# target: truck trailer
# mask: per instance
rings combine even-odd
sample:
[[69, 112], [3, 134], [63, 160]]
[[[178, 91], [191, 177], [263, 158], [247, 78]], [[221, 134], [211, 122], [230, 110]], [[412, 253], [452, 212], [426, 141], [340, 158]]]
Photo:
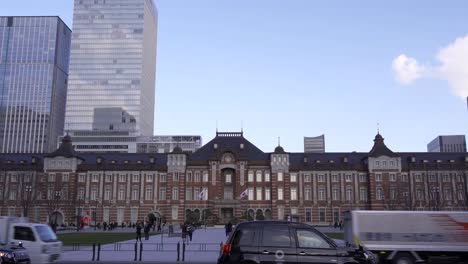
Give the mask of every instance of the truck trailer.
[[372, 211], [358, 210], [346, 212], [344, 216], [344, 240], [348, 244], [365, 247], [379, 257], [381, 263], [403, 264], [424, 263], [448, 263], [453, 264], [468, 263], [468, 212], [450, 211]]

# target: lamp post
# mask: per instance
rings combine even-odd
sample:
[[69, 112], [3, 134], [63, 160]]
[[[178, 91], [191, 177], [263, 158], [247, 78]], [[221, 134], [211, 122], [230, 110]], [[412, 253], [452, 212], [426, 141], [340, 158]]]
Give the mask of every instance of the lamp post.
[[54, 216], [55, 214], [54, 221], [54, 230], [56, 233], [57, 227], [57, 219], [58, 215], [57, 210], [58, 210], [58, 206], [61, 196], [61, 192], [59, 191], [55, 191], [55, 196], [54, 194], [55, 201], [55, 205]]
[[434, 210], [438, 211], [439, 209], [439, 200], [440, 188], [438, 187], [434, 187], [433, 186], [432, 191], [434, 202]]
[[24, 202], [23, 207], [23, 216], [26, 217], [28, 216], [29, 206], [29, 205], [31, 198], [30, 196], [32, 191], [32, 187], [31, 185], [27, 185], [26, 187], [25, 185], [25, 189], [26, 197], [24, 198], [23, 196], [23, 199], [26, 199]]
[[94, 214], [94, 230], [96, 230], [97, 226], [97, 215], [99, 203], [99, 196], [96, 196], [95, 200], [96, 204], [96, 206]]

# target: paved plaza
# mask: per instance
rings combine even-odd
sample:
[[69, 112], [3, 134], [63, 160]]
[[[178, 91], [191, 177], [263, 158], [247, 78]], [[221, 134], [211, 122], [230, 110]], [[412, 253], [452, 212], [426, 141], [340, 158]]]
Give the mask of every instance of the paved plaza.
[[[215, 263], [219, 255], [220, 245], [225, 242], [226, 236], [223, 228], [216, 228], [211, 227], [204, 229], [197, 229], [193, 234], [192, 242], [188, 241], [186, 243], [185, 262]], [[182, 261], [182, 253], [183, 241], [181, 237], [169, 237], [167, 233], [162, 236], [158, 235], [150, 236], [149, 240], [143, 240], [142, 262], [149, 262], [153, 263], [158, 262], [165, 263], [177, 261], [177, 245], [179, 242], [180, 248], [179, 261]], [[105, 262], [130, 262], [134, 261], [135, 253], [135, 239], [125, 241], [113, 244], [101, 245], [100, 261]], [[92, 247], [87, 246], [80, 247], [78, 251], [71, 251], [73, 247], [65, 247], [65, 252], [63, 252], [61, 262], [69, 263], [76, 262], [90, 262], [92, 259]], [[140, 248], [140, 243], [138, 243], [137, 259], [139, 260]], [[97, 258], [97, 252], [95, 257]]]

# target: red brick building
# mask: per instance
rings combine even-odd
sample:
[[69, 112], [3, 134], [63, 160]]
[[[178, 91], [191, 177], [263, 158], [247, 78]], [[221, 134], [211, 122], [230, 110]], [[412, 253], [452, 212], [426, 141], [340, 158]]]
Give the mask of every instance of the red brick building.
[[[0, 215], [27, 215], [30, 219], [42, 222], [75, 223], [80, 217], [89, 216], [92, 222], [134, 222], [145, 219], [178, 223], [188, 218], [215, 223], [253, 219], [288, 219], [319, 224], [327, 224], [339, 220], [343, 211], [351, 209], [402, 210], [466, 210], [467, 191], [468, 153], [399, 153], [391, 151], [380, 134], [376, 135], [372, 149], [366, 153], [288, 153], [280, 145], [272, 152], [263, 152], [245, 138], [242, 132], [219, 132], [216, 137], [194, 153], [184, 153], [177, 147], [170, 154], [79, 154], [74, 152], [70, 137], [65, 137], [59, 149], [47, 155], [39, 154], [0, 154]], [[241, 199], [241, 193], [248, 194]]]

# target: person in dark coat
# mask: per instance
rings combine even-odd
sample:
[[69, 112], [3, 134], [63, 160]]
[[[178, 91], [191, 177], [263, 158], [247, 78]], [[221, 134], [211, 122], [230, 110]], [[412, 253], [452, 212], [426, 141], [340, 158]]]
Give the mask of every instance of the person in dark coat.
[[161, 230], [161, 223], [158, 223], [157, 231], [160, 232], [161, 232], [162, 228]]
[[150, 225], [151, 224], [147, 223], [144, 228], [145, 238], [145, 240], [149, 240]]
[[136, 226], [136, 238], [137, 242], [139, 239], [141, 243], [141, 233], [142, 227], [139, 222]]
[[189, 236], [189, 240], [192, 241], [193, 232], [194, 230], [193, 231], [194, 227], [192, 225], [188, 225], [187, 227], [187, 231]]
[[227, 225], [226, 223], [225, 230], [226, 236], [227, 236], [231, 233], [233, 225], [232, 227], [232, 225], [230, 221]]

